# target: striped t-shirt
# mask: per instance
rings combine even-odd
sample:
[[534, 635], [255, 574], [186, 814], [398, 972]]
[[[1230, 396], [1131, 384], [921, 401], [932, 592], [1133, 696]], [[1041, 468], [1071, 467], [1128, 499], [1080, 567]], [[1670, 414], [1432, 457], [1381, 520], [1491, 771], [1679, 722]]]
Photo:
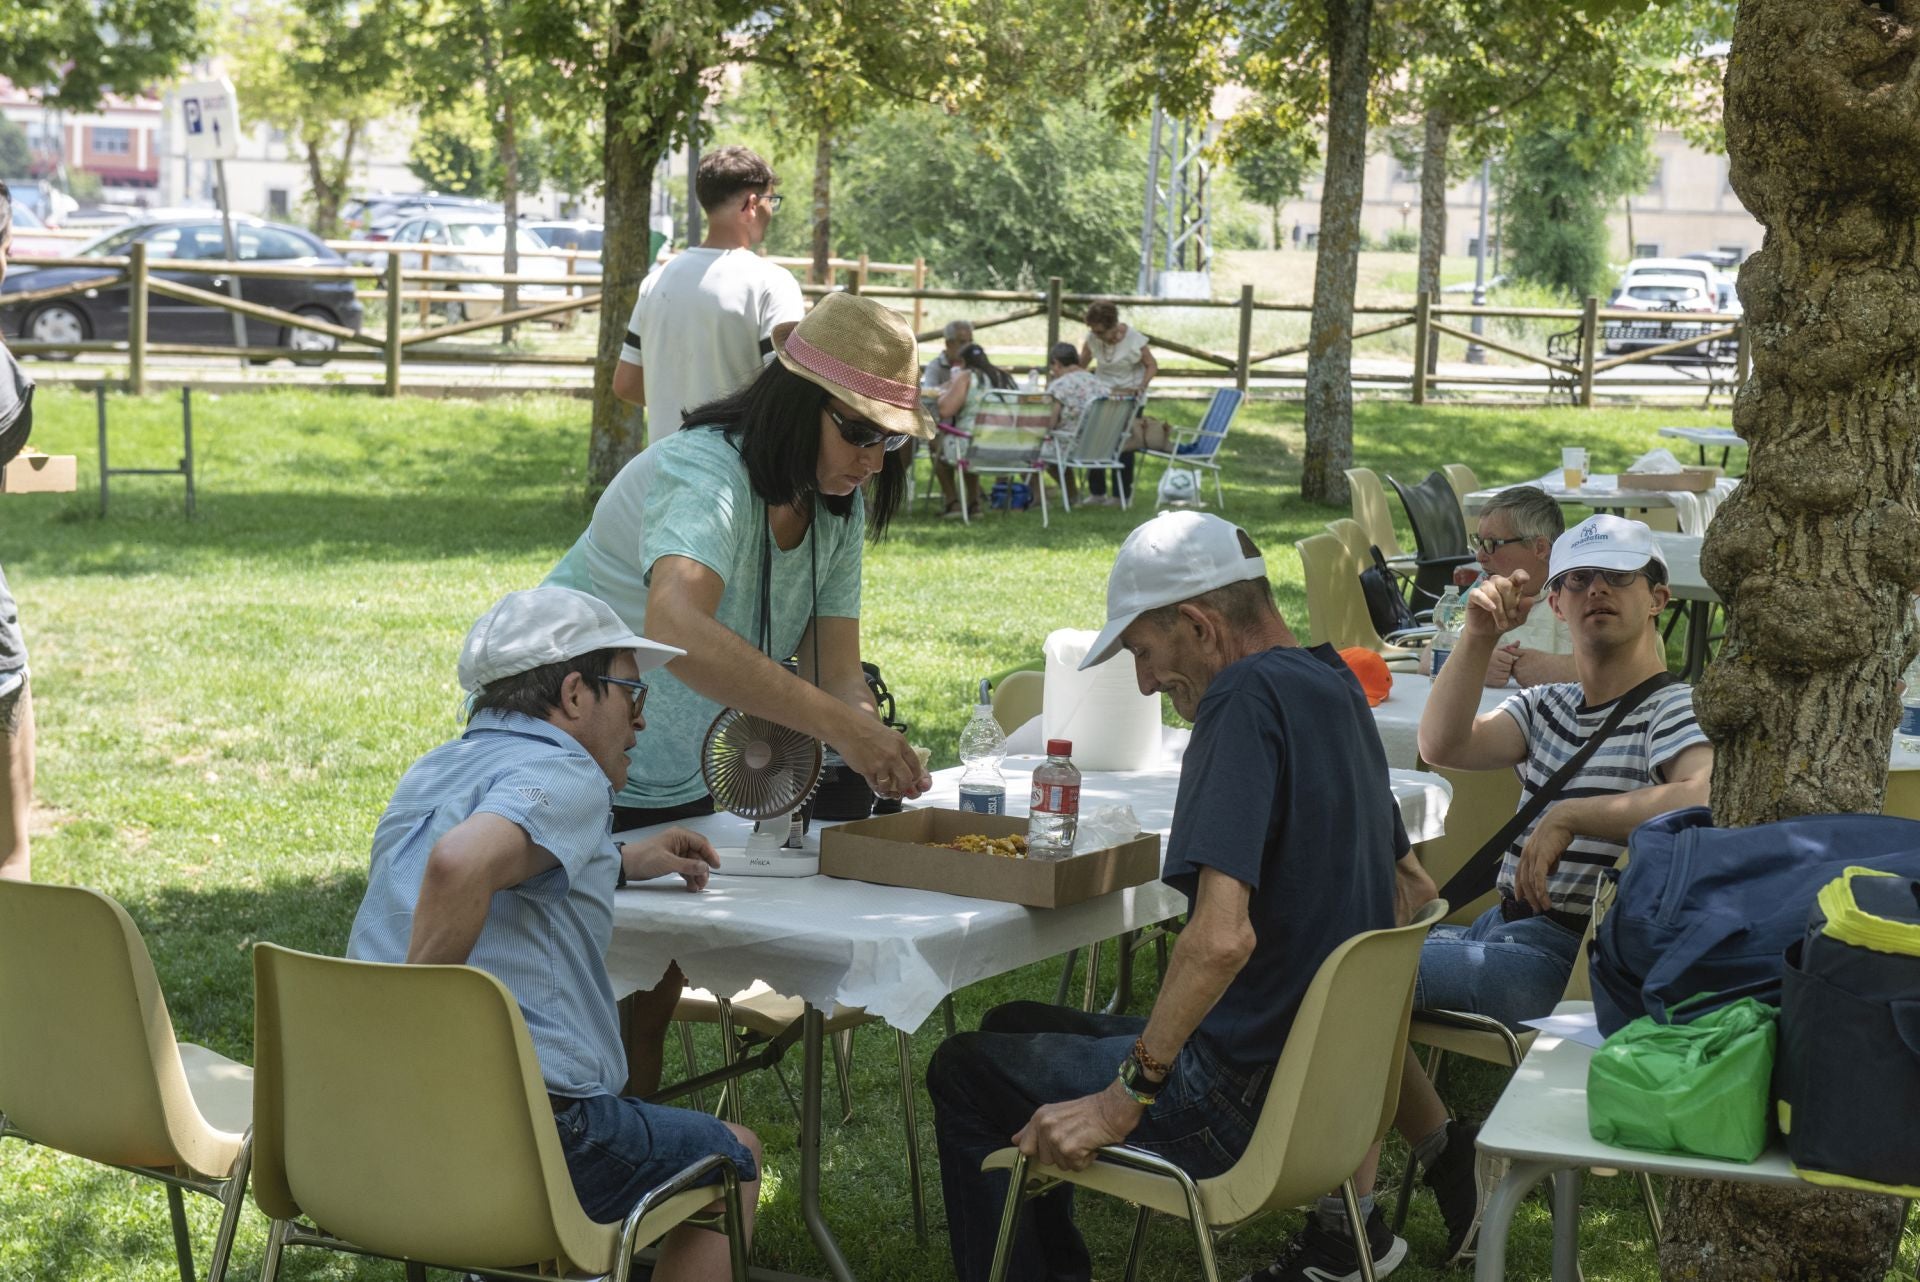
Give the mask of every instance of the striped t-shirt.
[[[1694, 717], [1691, 686], [1675, 683], [1649, 694], [1623, 720], [1561, 792], [1562, 801], [1624, 792], [1663, 783], [1667, 765], [1687, 748], [1709, 742]], [[1528, 744], [1527, 759], [1516, 768], [1522, 781], [1522, 807], [1597, 730], [1613, 710], [1613, 701], [1588, 707], [1579, 683], [1555, 683], [1527, 688], [1508, 697], [1499, 707], [1520, 726]], [[1590, 914], [1601, 870], [1613, 866], [1625, 849], [1624, 844], [1577, 834], [1548, 878], [1549, 895], [1555, 910]], [[1512, 893], [1521, 852], [1539, 821], [1538, 817], [1516, 839], [1502, 858], [1497, 884], [1504, 895]]]

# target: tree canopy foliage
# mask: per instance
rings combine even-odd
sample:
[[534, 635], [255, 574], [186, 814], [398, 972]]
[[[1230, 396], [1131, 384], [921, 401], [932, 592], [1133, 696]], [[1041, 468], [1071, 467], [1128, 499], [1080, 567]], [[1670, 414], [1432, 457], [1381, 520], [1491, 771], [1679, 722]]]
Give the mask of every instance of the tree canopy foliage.
[[1655, 167], [1646, 126], [1581, 114], [1560, 126], [1537, 124], [1512, 138], [1499, 175], [1507, 245], [1515, 275], [1549, 286], [1575, 298], [1605, 294], [1610, 282], [1608, 212], [1619, 198], [1641, 192]]
[[167, 80], [204, 51], [203, 7], [195, 0], [13, 0], [0, 6], [0, 76], [23, 88], [50, 106], [79, 112], [96, 108], [107, 93], [134, 95]]

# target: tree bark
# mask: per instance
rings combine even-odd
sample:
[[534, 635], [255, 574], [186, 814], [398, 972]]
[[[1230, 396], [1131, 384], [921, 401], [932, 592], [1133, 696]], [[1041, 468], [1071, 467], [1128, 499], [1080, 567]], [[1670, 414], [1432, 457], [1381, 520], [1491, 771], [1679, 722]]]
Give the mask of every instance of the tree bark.
[[1329, 115], [1305, 398], [1305, 451], [1300, 489], [1304, 498], [1324, 504], [1345, 505], [1349, 496], [1344, 471], [1352, 464], [1352, 334], [1366, 145], [1369, 62], [1368, 42], [1373, 0], [1326, 0], [1329, 56]]
[[[1916, 646], [1912, 594], [1920, 585], [1920, 387], [1912, 374], [1920, 354], [1920, 252], [1911, 211], [1920, 204], [1920, 91], [1913, 69], [1920, 44], [1920, 7], [1911, 0], [1741, 0], [1729, 63], [1725, 120], [1733, 188], [1767, 230], [1764, 248], [1741, 269], [1739, 286], [1753, 343], [1753, 372], [1736, 399], [1733, 422], [1751, 448], [1747, 479], [1715, 516], [1703, 550], [1702, 571], [1728, 605], [1727, 640], [1696, 691], [1697, 714], [1716, 747], [1712, 792], [1716, 823], [1731, 827], [1827, 812], [1878, 812], [1883, 802], [1889, 740], [1900, 709], [1894, 686]], [[1901, 1203], [1879, 1195], [1676, 1181], [1660, 1265], [1666, 1279], [1880, 1279], [1900, 1238]]]
[[[1426, 111], [1421, 170], [1421, 223], [1417, 270], [1417, 291], [1426, 293], [1436, 302], [1440, 296], [1442, 259], [1446, 241], [1447, 219], [1446, 201], [1448, 164], [1452, 123], [1441, 107], [1431, 106]], [[1437, 339], [1429, 343], [1426, 358], [1429, 374], [1437, 370], [1439, 345]]]
[[816, 284], [826, 283], [830, 279], [831, 243], [831, 196], [832, 126], [823, 120], [817, 136], [812, 191], [811, 281]]

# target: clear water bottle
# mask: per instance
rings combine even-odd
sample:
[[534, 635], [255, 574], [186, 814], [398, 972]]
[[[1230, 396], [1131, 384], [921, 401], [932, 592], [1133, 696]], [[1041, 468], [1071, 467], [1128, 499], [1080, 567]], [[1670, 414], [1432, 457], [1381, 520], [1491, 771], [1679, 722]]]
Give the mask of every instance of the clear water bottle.
[[1449, 585], [1437, 602], [1432, 613], [1432, 621], [1435, 631], [1429, 645], [1432, 656], [1431, 673], [1437, 677], [1458, 640], [1464, 610], [1458, 587]]
[[1004, 732], [993, 714], [989, 698], [989, 682], [984, 679], [979, 682], [979, 697], [972, 716], [960, 736], [959, 753], [964, 768], [958, 787], [958, 806], [961, 811], [997, 815], [1005, 814], [1006, 785], [999, 765], [1006, 754]]
[[1050, 739], [1047, 743], [1047, 761], [1033, 772], [1030, 798], [1027, 855], [1028, 859], [1045, 861], [1065, 859], [1071, 855], [1077, 828], [1081, 780], [1081, 773], [1070, 760], [1072, 743], [1064, 739]]
[[1902, 713], [1896, 738], [1896, 744], [1900, 749], [1908, 751], [1920, 751], [1920, 656], [1916, 656], [1915, 660], [1906, 668], [1903, 677], [1905, 688], [1902, 694]]

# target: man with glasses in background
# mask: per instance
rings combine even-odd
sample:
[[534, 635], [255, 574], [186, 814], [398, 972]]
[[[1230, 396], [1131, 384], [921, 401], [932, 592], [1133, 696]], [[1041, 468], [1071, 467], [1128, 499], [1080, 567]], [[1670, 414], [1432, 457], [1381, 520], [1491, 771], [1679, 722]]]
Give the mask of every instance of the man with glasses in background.
[[[1588, 924], [1600, 875], [1620, 860], [1633, 829], [1662, 812], [1707, 803], [1714, 751], [1694, 718], [1691, 687], [1665, 678], [1667, 661], [1656, 621], [1669, 600], [1665, 563], [1645, 523], [1600, 514], [1563, 533], [1552, 544], [1543, 596], [1526, 569], [1491, 576], [1471, 590], [1462, 636], [1433, 686], [1419, 729], [1419, 754], [1428, 763], [1462, 771], [1514, 769], [1520, 773], [1522, 810], [1590, 739], [1608, 730], [1592, 755], [1550, 794], [1553, 799], [1502, 851], [1495, 883], [1502, 899], [1468, 926], [1436, 927], [1424, 945], [1414, 1001], [1422, 1009], [1475, 1012], [1518, 1028], [1519, 1021], [1548, 1014], [1562, 996]], [[1452, 1119], [1418, 1062], [1408, 1051], [1395, 1123], [1437, 1200], [1448, 1233], [1447, 1260], [1468, 1254], [1488, 1187], [1475, 1158], [1477, 1126]], [[1484, 676], [1503, 637], [1540, 609], [1550, 609], [1569, 629], [1577, 679], [1518, 690], [1490, 713], [1478, 713]], [[1359, 1278], [1358, 1264], [1343, 1221], [1312, 1224], [1258, 1280]], [[1371, 1191], [1372, 1158], [1355, 1180], [1363, 1195]], [[1465, 903], [1478, 894], [1470, 890], [1448, 896]]]
[[[1565, 527], [1561, 506], [1537, 486], [1523, 485], [1501, 490], [1481, 510], [1471, 542], [1478, 564], [1457, 569], [1454, 581], [1464, 594], [1481, 581], [1496, 575], [1512, 580], [1517, 572], [1523, 572], [1535, 602], [1522, 623], [1501, 637], [1488, 665], [1485, 685], [1499, 689], [1510, 682], [1522, 687], [1578, 680], [1568, 626], [1538, 600], [1548, 578], [1548, 552]], [[1430, 675], [1431, 653], [1422, 651], [1418, 671]]]
[[[515, 995], [536, 1052], [574, 1188], [590, 1219], [617, 1223], [654, 1187], [707, 1153], [725, 1153], [736, 1165], [749, 1222], [756, 1202], [760, 1146], [752, 1132], [704, 1114], [620, 1095], [629, 1075], [606, 961], [616, 880], [678, 875], [697, 892], [719, 859], [705, 839], [681, 828], [618, 847], [612, 839], [610, 798], [626, 780], [629, 750], [645, 725], [643, 673], [685, 652], [635, 635], [605, 602], [567, 587], [511, 592], [473, 626], [462, 648], [457, 675], [473, 702], [466, 733], [426, 754], [407, 771], [375, 830], [367, 891], [354, 921], [346, 955], [375, 963], [469, 964], [493, 974]], [[655, 1278], [718, 1278], [729, 1266], [725, 1236], [684, 1225], [665, 1238]]]
[[726, 146], [702, 157], [694, 189], [707, 221], [707, 238], [653, 269], [642, 282], [612, 383], [616, 397], [647, 410], [648, 444], [660, 440], [682, 427], [684, 411], [717, 400], [751, 380], [806, 311], [794, 274], [756, 253], [783, 198], [774, 190], [778, 179], [766, 161], [744, 146]]

